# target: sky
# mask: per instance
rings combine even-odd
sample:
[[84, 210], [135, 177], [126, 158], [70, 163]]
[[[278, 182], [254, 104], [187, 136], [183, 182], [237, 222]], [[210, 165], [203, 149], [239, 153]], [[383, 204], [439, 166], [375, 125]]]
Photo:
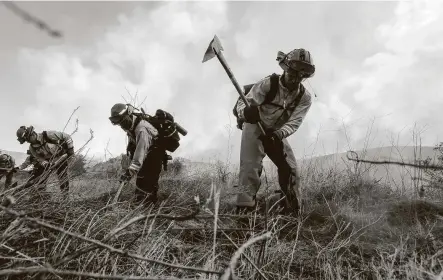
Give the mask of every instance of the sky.
[[[96, 158], [113, 157], [125, 152], [126, 138], [122, 130], [111, 125], [108, 119], [112, 105], [128, 101], [136, 95], [135, 103], [153, 115], [156, 109], [161, 108], [173, 114], [177, 122], [189, 131], [182, 139], [181, 146], [173, 155], [200, 161], [216, 158], [234, 163], [238, 162], [241, 135], [231, 111], [238, 94], [217, 58], [202, 63], [203, 54], [216, 34], [223, 45], [225, 57], [239, 84], [250, 84], [272, 73], [282, 73], [276, 61], [277, 51], [288, 52], [295, 48], [305, 48], [311, 52], [316, 66], [316, 75], [304, 83], [313, 96], [313, 104], [300, 129], [288, 138], [297, 158], [382, 146], [415, 144], [414, 135], [418, 136], [422, 145], [433, 146], [443, 139], [443, 124], [438, 112], [443, 106], [441, 70], [443, 63], [443, 1], [438, 0], [331, 2], [214, 2], [15, 2], [19, 6], [63, 33], [63, 38], [54, 38], [21, 19], [0, 4], [0, 81], [2, 134], [0, 148], [11, 151], [26, 152], [27, 146], [18, 144], [15, 134], [20, 125], [33, 125], [36, 130], [63, 130], [72, 133], [78, 119], [78, 130], [72, 135], [76, 150], [87, 143], [88, 155]], [[94, 137], [88, 144], [91, 129]], [[77, 107], [71, 121], [66, 123]]]

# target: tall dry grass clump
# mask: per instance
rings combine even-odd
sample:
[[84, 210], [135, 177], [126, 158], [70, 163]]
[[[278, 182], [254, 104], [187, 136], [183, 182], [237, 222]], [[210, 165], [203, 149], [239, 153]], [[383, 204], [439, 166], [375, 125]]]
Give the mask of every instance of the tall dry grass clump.
[[[5, 279], [221, 279], [443, 279], [443, 203], [426, 199], [414, 199], [401, 191], [367, 176], [367, 168], [351, 164], [346, 170], [322, 169], [317, 166], [302, 167], [303, 194], [301, 216], [279, 215], [279, 195], [272, 195], [277, 184], [275, 176], [264, 176], [257, 208], [251, 213], [236, 213], [231, 203], [236, 190], [231, 186], [236, 176], [219, 160], [210, 171], [195, 171], [193, 166], [177, 159], [168, 171], [163, 171], [160, 183], [159, 203], [147, 206], [133, 204], [134, 179], [124, 188], [118, 204], [111, 204], [118, 186], [118, 178], [124, 158], [116, 158], [73, 177], [69, 197], [60, 196], [57, 181], [53, 175], [44, 191], [38, 185], [0, 194], [0, 276]], [[25, 175], [18, 180], [27, 180]]]
[[93, 175], [86, 174], [76, 177], [68, 201], [59, 196], [56, 179], [44, 192], [39, 192], [33, 187], [10, 194], [14, 199], [3, 198], [0, 227], [1, 232], [0, 251], [2, 256], [0, 275], [6, 279], [26, 279], [32, 275], [37, 279], [297, 279], [441, 279], [443, 246], [443, 207], [423, 200], [412, 200], [375, 181], [369, 181], [332, 170], [303, 177], [305, 186], [301, 217], [282, 216], [275, 210], [267, 212], [271, 203], [261, 194], [259, 207], [251, 214], [235, 214], [232, 207], [226, 201], [232, 190], [210, 174], [198, 174], [186, 178], [176, 179], [176, 172], [163, 172], [160, 188], [161, 201], [153, 207], [143, 207], [132, 203], [133, 184], [124, 190], [118, 205], [110, 204], [116, 189], [115, 177], [92, 180]]

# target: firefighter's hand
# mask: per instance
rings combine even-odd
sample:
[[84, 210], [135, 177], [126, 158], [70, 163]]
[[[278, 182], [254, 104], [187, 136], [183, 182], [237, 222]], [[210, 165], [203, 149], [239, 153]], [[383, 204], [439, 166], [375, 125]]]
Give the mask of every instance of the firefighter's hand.
[[11, 171], [14, 173], [20, 170], [20, 167], [18, 166], [16, 167], [14, 167]]
[[128, 168], [120, 177], [119, 181], [120, 183], [125, 182], [129, 182], [131, 178]]
[[283, 149], [282, 134], [277, 131], [273, 131], [275, 132], [267, 132], [266, 135], [260, 135], [259, 138], [262, 142], [265, 149], [265, 151], [274, 150], [281, 150]]
[[131, 178], [137, 174], [138, 172], [138, 170], [134, 169], [132, 165], [128, 168], [128, 172]]
[[253, 124], [257, 123], [260, 119], [259, 110], [258, 111], [258, 106], [246, 106], [244, 109], [244, 114], [245, 122], [247, 122]]
[[48, 161], [43, 161], [40, 163], [43, 168], [46, 168], [50, 165]]

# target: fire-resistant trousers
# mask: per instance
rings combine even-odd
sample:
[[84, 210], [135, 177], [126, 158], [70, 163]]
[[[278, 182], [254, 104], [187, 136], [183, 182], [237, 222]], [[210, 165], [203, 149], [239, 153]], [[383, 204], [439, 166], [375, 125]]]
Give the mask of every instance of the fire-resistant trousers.
[[157, 147], [153, 147], [153, 148], [149, 150], [140, 170], [137, 175], [136, 182], [136, 187], [135, 194], [137, 200], [141, 201], [146, 199], [146, 202], [151, 202], [155, 203], [157, 201], [158, 183], [161, 171], [162, 171], [164, 155], [165, 155], [165, 150]]
[[[257, 138], [261, 135], [261, 131], [257, 124], [244, 123], [242, 131], [240, 158], [239, 183], [238, 185], [240, 193], [238, 193], [236, 203], [238, 207], [254, 207], [255, 203], [256, 195], [260, 187], [261, 182], [260, 178], [263, 166], [262, 162], [266, 154], [271, 159], [278, 169], [278, 178], [280, 187], [286, 197], [286, 203], [299, 208], [300, 202], [300, 178], [297, 163], [293, 152], [287, 140], [283, 139], [282, 150], [277, 150], [265, 151], [262, 141]], [[285, 158], [281, 161], [279, 158]], [[285, 155], [284, 157], [280, 155]]]

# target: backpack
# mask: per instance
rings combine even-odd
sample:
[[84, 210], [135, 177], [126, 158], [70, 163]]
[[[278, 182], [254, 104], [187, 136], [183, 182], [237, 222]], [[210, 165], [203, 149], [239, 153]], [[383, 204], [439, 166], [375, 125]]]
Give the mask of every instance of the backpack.
[[[272, 103], [272, 102], [276, 96], [278, 89], [279, 85], [279, 81], [280, 75], [274, 73], [264, 78], [270, 77], [270, 82], [271, 84], [269, 92], [266, 94], [264, 102], [260, 105], [267, 104], [271, 104], [275, 106], [282, 107], [280, 105]], [[239, 119], [238, 113], [236, 108], [239, 101], [241, 97], [239, 97], [236, 102], [233, 108], [233, 113], [236, 118], [237, 122], [237, 128], [241, 130], [244, 122], [244, 120]], [[301, 93], [294, 101], [295, 106], [297, 106], [301, 98], [304, 95], [305, 91], [304, 85], [300, 84], [301, 86], [300, 91], [301, 89]], [[248, 84], [244, 86], [244, 95], [246, 96], [254, 85], [254, 83], [252, 84]]]
[[142, 119], [148, 122], [156, 128], [159, 134], [157, 139], [156, 145], [170, 152], [174, 152], [180, 145], [180, 140], [178, 125], [174, 121], [174, 117], [169, 113], [163, 110], [159, 109], [157, 110], [155, 115], [151, 116], [145, 113], [142, 108], [141, 113], [134, 113], [138, 118], [136, 119], [140, 120]]

